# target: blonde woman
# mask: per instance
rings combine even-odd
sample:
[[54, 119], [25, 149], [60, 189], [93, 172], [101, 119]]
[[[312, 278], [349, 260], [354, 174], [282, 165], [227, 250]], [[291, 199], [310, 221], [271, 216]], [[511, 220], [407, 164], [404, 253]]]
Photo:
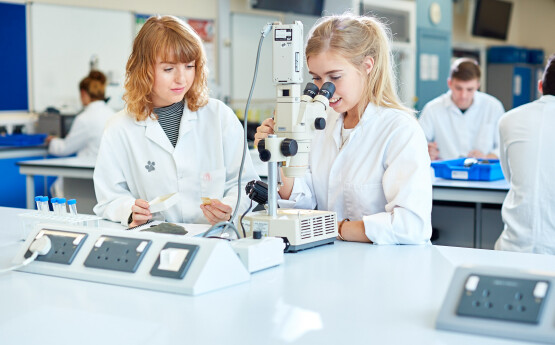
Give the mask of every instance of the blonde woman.
[[[386, 28], [374, 18], [349, 15], [323, 17], [311, 30], [305, 51], [309, 71], [318, 87], [329, 81], [335, 84], [336, 90], [329, 104], [337, 112], [328, 116], [326, 128], [314, 137], [310, 159], [310, 170], [304, 178], [284, 179], [284, 185], [280, 188], [281, 206], [336, 211], [339, 219], [339, 237], [344, 240], [385, 244], [428, 244], [431, 234], [432, 191], [430, 173], [430, 161], [425, 137], [412, 111], [401, 105], [395, 92], [395, 81], [392, 69], [390, 46]], [[273, 132], [274, 121], [268, 118], [257, 130], [256, 139], [260, 140]]]
[[[132, 51], [126, 67], [125, 99], [127, 108], [116, 115], [107, 127], [103, 138], [94, 175], [95, 189], [98, 202], [93, 211], [105, 218], [134, 226], [141, 225], [153, 217], [147, 201], [170, 193], [179, 192], [180, 202], [161, 213], [164, 219], [173, 222], [198, 223], [214, 223], [229, 220], [237, 199], [238, 173], [241, 161], [243, 144], [243, 130], [239, 121], [230, 108], [219, 101], [208, 98], [206, 58], [201, 40], [189, 25], [172, 16], [156, 16], [148, 19], [135, 39]], [[247, 154], [243, 182], [257, 178], [252, 162]], [[210, 198], [210, 204], [203, 204], [201, 198]]]

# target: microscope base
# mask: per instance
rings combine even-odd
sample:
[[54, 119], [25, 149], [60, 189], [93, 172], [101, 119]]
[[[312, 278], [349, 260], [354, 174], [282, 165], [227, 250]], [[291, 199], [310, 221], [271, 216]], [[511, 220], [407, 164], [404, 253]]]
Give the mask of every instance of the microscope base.
[[285, 251], [288, 252], [294, 252], [334, 242], [338, 234], [337, 223], [337, 216], [335, 212], [314, 210], [288, 209], [277, 209], [277, 216], [269, 216], [266, 211], [253, 212], [243, 218], [243, 226], [246, 232], [247, 236], [252, 236], [252, 231], [260, 231], [262, 236], [279, 237], [284, 238], [289, 245]]

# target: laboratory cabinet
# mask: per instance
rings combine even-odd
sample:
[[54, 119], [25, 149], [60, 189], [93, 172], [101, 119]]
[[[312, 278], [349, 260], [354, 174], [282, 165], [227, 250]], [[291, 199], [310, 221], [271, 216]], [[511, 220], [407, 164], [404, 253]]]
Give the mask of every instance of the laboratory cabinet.
[[537, 91], [538, 69], [540, 69], [538, 65], [519, 63], [489, 63], [487, 70], [487, 84], [486, 89], [488, 93], [501, 101], [506, 111], [535, 100], [539, 95]]
[[432, 212], [432, 227], [438, 231], [438, 239], [433, 241], [434, 244], [441, 245], [472, 248], [490, 249], [494, 248], [495, 242], [502, 232], [504, 226], [501, 215], [501, 204], [483, 204], [462, 202], [434, 201]]

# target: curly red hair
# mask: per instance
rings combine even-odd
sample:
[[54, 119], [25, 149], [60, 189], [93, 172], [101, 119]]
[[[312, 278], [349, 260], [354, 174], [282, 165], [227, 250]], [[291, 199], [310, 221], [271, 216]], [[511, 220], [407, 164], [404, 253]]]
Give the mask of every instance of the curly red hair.
[[153, 16], [146, 21], [134, 40], [132, 52], [126, 66], [125, 93], [123, 97], [126, 102], [127, 111], [140, 121], [144, 120], [151, 116], [155, 117], [152, 112], [154, 107], [151, 96], [154, 79], [154, 68], [157, 60], [185, 63], [195, 62], [195, 80], [184, 97], [188, 110], [195, 111], [208, 103], [207, 72], [208, 74], [206, 56], [201, 39], [190, 26], [178, 18], [171, 16]]

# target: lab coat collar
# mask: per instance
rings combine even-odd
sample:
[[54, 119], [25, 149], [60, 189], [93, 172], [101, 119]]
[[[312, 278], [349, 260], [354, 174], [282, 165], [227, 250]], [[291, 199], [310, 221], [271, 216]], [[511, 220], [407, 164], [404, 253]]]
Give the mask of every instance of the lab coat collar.
[[555, 96], [553, 95], [544, 95], [539, 98], [539, 101], [543, 102], [547, 102], [552, 103], [550, 102], [555, 102]]
[[453, 101], [452, 98], [452, 94], [451, 89], [444, 94], [444, 96], [443, 103], [445, 108], [450, 109], [456, 112], [461, 115], [465, 115], [468, 111], [477, 107], [480, 102], [481, 94], [480, 96], [480, 91], [476, 91], [474, 94], [473, 100], [469, 108], [463, 113]]
[[[152, 113], [146, 120], [142, 121], [135, 120], [135, 124], [146, 127], [145, 132], [146, 137], [151, 140], [169, 153], [173, 153], [175, 149], [162, 128]], [[192, 129], [191, 121], [197, 120], [198, 116], [197, 112], [193, 112], [189, 110], [186, 104], [185, 105], [180, 123], [178, 143], [181, 137]]]
[[[379, 107], [372, 103], [369, 103], [366, 108], [359, 122], [350, 134], [349, 141], [355, 136], [359, 129], [368, 125], [378, 116], [381, 111]], [[341, 147], [341, 128], [343, 127], [344, 117], [344, 113], [341, 114], [333, 113], [333, 115], [329, 115], [330, 119], [329, 123], [333, 123], [333, 116], [335, 116], [335, 126], [333, 129], [332, 135], [338, 149], [342, 148]]]

